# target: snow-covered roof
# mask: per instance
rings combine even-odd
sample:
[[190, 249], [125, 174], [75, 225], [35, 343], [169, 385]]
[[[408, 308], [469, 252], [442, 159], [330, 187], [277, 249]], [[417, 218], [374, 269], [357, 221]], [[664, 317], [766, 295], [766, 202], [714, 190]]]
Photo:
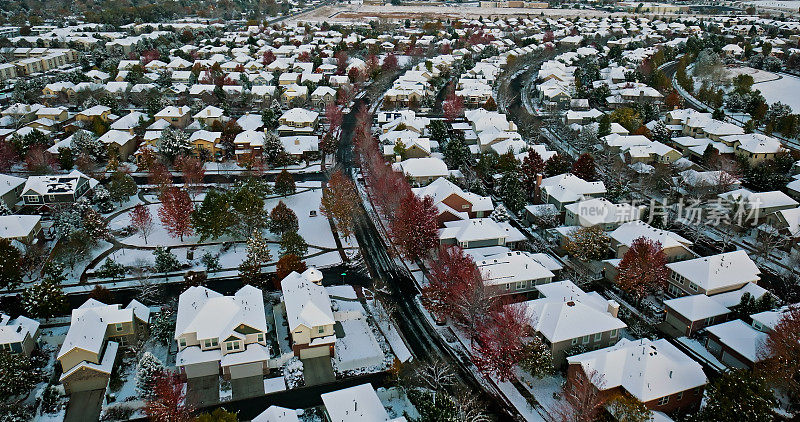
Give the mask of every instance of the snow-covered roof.
[[72, 170], [69, 174], [63, 175], [44, 175], [30, 176], [27, 180], [22, 192], [27, 194], [30, 190], [40, 195], [68, 193], [74, 193], [82, 179], [91, 183], [96, 180], [90, 178], [77, 170]]
[[107, 326], [111, 324], [124, 323], [132, 323], [135, 317], [143, 316], [135, 311], [142, 305], [134, 300], [127, 307], [123, 308], [118, 304], [107, 305], [94, 299], [89, 299], [79, 307], [72, 310], [70, 326], [58, 355], [59, 359], [72, 350], [76, 348], [99, 354], [102, 348]]
[[482, 276], [485, 285], [498, 285], [530, 280], [539, 280], [547, 278], [551, 278], [555, 275], [537, 260], [534, 259], [529, 253], [517, 251], [504, 254], [491, 256], [475, 262]]
[[760, 352], [767, 338], [767, 334], [756, 329], [741, 320], [735, 320], [705, 328], [707, 332], [718, 338], [720, 342], [741, 355], [752, 363], [754, 363], [760, 360]]
[[390, 420], [389, 416], [371, 384], [367, 383], [327, 393], [321, 394], [321, 397], [326, 409], [331, 422], [350, 422], [354, 421], [365, 422], [385, 422]]
[[226, 296], [202, 286], [192, 286], [180, 295], [178, 305], [178, 313], [176, 321], [175, 339], [187, 334], [195, 333], [198, 340], [211, 339], [218, 339], [222, 340], [228, 337], [243, 324], [259, 331], [266, 332], [267, 328], [266, 317], [264, 311], [264, 302], [262, 290], [246, 284], [232, 296]]
[[645, 208], [644, 206], [637, 206], [626, 203], [616, 204], [604, 198], [594, 198], [567, 205], [564, 208], [574, 214], [579, 218], [575, 222], [583, 226], [589, 227], [600, 224], [624, 222], [634, 220], [638, 220]]
[[546, 337], [551, 343], [555, 343], [604, 332], [627, 327], [625, 323], [611, 314], [608, 310], [616, 304], [607, 300], [595, 292], [586, 293], [569, 280], [565, 280], [536, 286], [537, 290], [545, 297], [539, 299], [523, 302], [532, 328]]
[[0, 238], [7, 239], [14, 239], [29, 236], [41, 219], [41, 215], [8, 215], [6, 216], [0, 216]]
[[489, 218], [476, 218], [464, 220], [448, 221], [444, 223], [445, 228], [439, 230], [439, 239], [455, 239], [459, 242], [463, 243], [479, 241], [481, 240], [502, 239], [508, 242], [523, 240], [524, 236], [520, 231], [506, 222], [497, 222]]
[[707, 379], [700, 365], [675, 347], [665, 339], [653, 340], [646, 339], [634, 340], [622, 339], [616, 344], [609, 347], [569, 357], [567, 361], [571, 364], [580, 364], [585, 373], [597, 372], [598, 377], [591, 380], [600, 391], [621, 387], [640, 401], [646, 402], [702, 386], [707, 383]]
[[254, 418], [251, 422], [299, 422], [297, 411], [290, 409], [274, 405], [272, 405], [263, 412]]
[[465, 191], [447, 179], [440, 177], [435, 180], [427, 186], [419, 188], [412, 188], [413, 192], [420, 197], [430, 196], [436, 204], [440, 203], [452, 195], [455, 195], [465, 200], [471, 204], [473, 212], [484, 211], [490, 211], [494, 209], [492, 202], [491, 197], [484, 197], [471, 192]]
[[729, 309], [710, 297], [703, 294], [680, 297], [664, 301], [664, 305], [691, 321], [699, 321], [708, 318], [729, 314]]
[[667, 264], [668, 268], [689, 280], [706, 291], [713, 290], [729, 286], [733, 286], [749, 282], [755, 282], [759, 280], [760, 270], [743, 249], [735, 251]]
[[283, 294], [290, 331], [294, 331], [298, 326], [302, 325], [308, 328], [335, 324], [330, 298], [326, 289], [316, 283], [321, 280], [321, 275], [315, 268], [310, 268], [302, 273], [292, 272], [281, 281], [281, 287]]
[[0, 314], [0, 344], [21, 343], [27, 335], [33, 337], [40, 325], [39, 322], [24, 316], [20, 316], [14, 320], [11, 320], [9, 316], [5, 314]]
[[692, 245], [692, 242], [670, 231], [655, 228], [646, 223], [639, 220], [635, 220], [621, 225], [609, 234], [610, 237], [622, 244], [630, 247], [633, 241], [638, 238], [643, 237], [659, 242], [664, 249], [680, 246], [687, 246]]
[[565, 173], [560, 175], [543, 179], [541, 183], [541, 188], [548, 196], [557, 200], [561, 203], [575, 202], [587, 195], [603, 194], [607, 191], [603, 182], [588, 182], [570, 173]]

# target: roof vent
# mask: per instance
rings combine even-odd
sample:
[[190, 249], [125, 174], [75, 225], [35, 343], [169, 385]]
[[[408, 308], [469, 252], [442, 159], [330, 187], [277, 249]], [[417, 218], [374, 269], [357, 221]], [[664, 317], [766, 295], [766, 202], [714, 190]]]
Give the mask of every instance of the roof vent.
[[568, 301], [566, 304], [571, 307], [575, 306], [575, 302], [573, 301]]

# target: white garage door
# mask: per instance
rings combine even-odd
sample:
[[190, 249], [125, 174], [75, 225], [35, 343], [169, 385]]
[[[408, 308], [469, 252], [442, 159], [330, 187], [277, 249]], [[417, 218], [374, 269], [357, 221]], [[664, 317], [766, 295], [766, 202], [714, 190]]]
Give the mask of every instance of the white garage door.
[[263, 362], [255, 362], [251, 363], [248, 363], [230, 366], [229, 369], [231, 378], [236, 379], [263, 375]]
[[303, 349], [300, 350], [300, 359], [306, 359], [327, 356], [329, 356], [329, 349], [328, 345], [323, 347], [315, 347]]

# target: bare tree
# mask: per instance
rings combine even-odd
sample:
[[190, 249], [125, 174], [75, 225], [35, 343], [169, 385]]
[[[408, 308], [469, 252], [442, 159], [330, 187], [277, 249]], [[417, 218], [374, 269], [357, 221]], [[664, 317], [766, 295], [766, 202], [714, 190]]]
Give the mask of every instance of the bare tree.
[[459, 389], [453, 397], [456, 407], [456, 411], [455, 420], [466, 422], [488, 422], [491, 420], [487, 415], [485, 411], [485, 404], [471, 391], [467, 389]]
[[452, 386], [456, 380], [455, 372], [451, 366], [441, 358], [437, 357], [422, 363], [417, 367], [414, 373], [414, 378], [421, 387], [429, 389], [435, 392], [441, 392]]

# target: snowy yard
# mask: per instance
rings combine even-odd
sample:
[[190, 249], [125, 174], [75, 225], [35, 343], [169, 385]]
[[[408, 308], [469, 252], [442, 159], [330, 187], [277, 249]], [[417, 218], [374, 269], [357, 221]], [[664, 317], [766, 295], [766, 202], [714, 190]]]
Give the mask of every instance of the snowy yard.
[[789, 75], [779, 75], [781, 78], [759, 83], [754, 83], [752, 90], [760, 90], [766, 101], [770, 104], [780, 102], [791, 107], [794, 113], [800, 113], [800, 98], [797, 94], [800, 90], [800, 78]]

